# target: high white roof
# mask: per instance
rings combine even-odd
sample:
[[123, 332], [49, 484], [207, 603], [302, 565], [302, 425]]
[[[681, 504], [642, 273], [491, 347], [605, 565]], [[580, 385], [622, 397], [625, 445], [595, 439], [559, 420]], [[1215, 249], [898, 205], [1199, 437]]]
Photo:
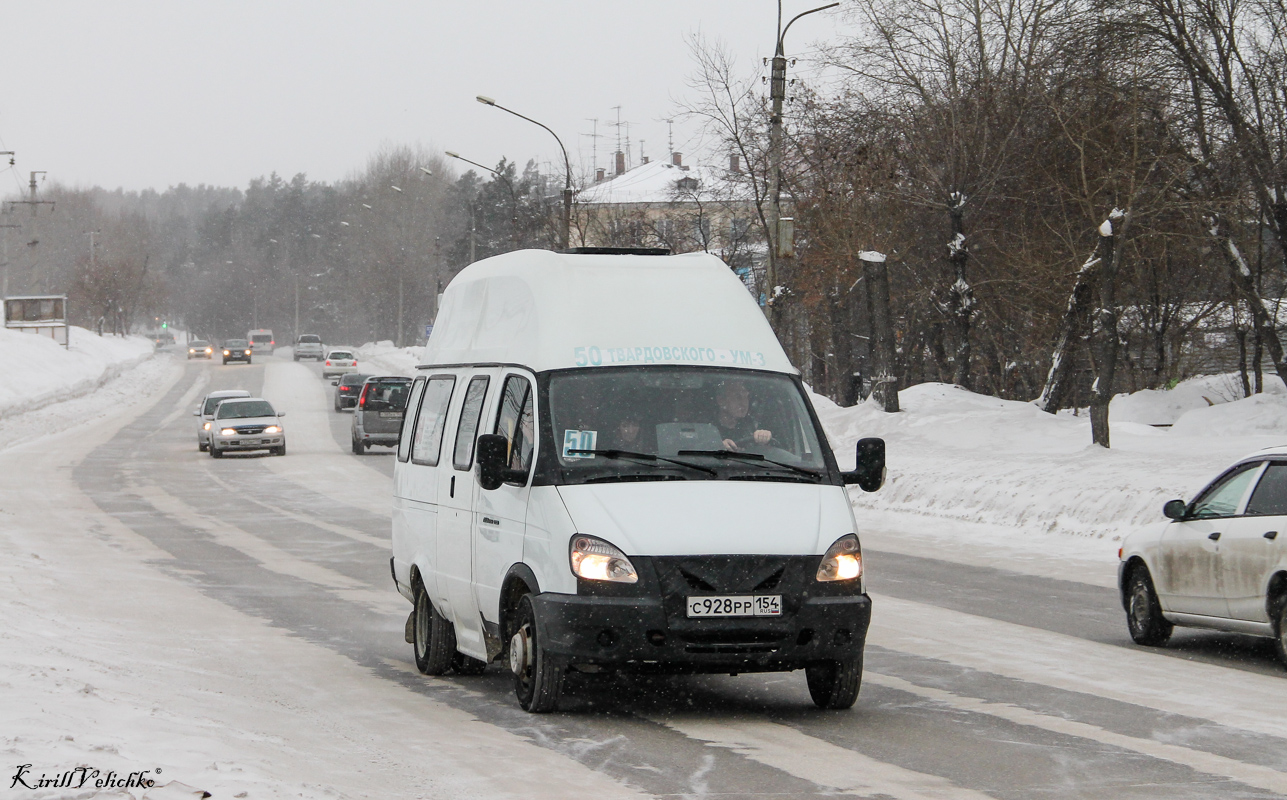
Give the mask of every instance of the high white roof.
[[656, 364], [726, 366], [796, 373], [761, 311], [736, 275], [718, 258], [705, 252], [670, 256], [562, 254], [541, 250], [524, 250], [489, 258], [466, 267], [449, 283], [421, 366], [481, 363], [515, 363], [537, 371], [575, 367]]

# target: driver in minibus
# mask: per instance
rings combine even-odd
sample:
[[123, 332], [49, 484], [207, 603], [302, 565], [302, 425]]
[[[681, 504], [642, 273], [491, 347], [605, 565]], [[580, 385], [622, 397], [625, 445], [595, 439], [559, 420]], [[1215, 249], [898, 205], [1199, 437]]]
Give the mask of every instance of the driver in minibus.
[[727, 380], [721, 382], [716, 390], [717, 409], [716, 420], [725, 450], [738, 451], [750, 444], [766, 445], [772, 440], [772, 432], [758, 427], [750, 415], [750, 401], [749, 392], [744, 382], [739, 380]]

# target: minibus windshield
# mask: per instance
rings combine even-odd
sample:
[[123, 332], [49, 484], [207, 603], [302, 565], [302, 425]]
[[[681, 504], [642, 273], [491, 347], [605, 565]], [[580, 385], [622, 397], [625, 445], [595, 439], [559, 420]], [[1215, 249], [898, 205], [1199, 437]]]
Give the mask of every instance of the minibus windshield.
[[819, 482], [826, 480], [827, 468], [813, 422], [799, 386], [787, 375], [746, 370], [693, 367], [626, 367], [556, 372], [549, 377], [549, 405], [555, 454], [566, 481], [579, 483], [618, 480], [669, 480], [750, 479]]

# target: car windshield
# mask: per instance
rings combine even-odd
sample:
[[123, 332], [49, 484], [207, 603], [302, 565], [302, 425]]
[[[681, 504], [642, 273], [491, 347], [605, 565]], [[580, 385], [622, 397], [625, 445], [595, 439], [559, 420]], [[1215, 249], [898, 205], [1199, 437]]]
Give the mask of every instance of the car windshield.
[[558, 372], [549, 377], [549, 405], [555, 455], [567, 482], [675, 479], [738, 479], [822, 481], [827, 469], [816, 429], [799, 386], [787, 375], [742, 370], [683, 367], [635, 367]]
[[302, 344], [306, 343], [308, 344], [319, 343], [321, 342], [320, 337], [313, 335], [301, 335], [298, 342]]
[[256, 417], [269, 417], [277, 415], [269, 402], [262, 400], [251, 400], [249, 401], [225, 401], [219, 404], [216, 416], [219, 419], [240, 419]]
[[339, 384], [341, 388], [350, 389], [355, 389], [362, 386], [365, 381], [372, 376], [365, 374], [345, 374], [340, 380]]
[[189, 346], [194, 349], [199, 348], [204, 348], [209, 346], [208, 342], [197, 340], [193, 340], [195, 341], [190, 342]]
[[235, 339], [225, 341], [224, 348], [227, 349], [243, 349], [248, 346], [248, 342], [245, 340]]
[[268, 334], [257, 334], [252, 336], [252, 341], [259, 343], [266, 343], [272, 341], [272, 336]]
[[[203, 412], [204, 415], [212, 415], [219, 404], [229, 399], [229, 396], [221, 396], [219, 397], [208, 397], [204, 405]], [[249, 396], [248, 394], [240, 396]]]
[[329, 359], [334, 360], [353, 360], [354, 358], [351, 352], [345, 351], [332, 351], [328, 356]]

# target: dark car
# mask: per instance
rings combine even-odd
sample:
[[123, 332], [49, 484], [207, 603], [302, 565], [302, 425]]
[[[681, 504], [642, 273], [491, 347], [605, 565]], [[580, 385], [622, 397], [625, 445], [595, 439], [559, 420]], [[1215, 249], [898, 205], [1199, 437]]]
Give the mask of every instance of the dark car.
[[252, 349], [249, 342], [244, 339], [230, 339], [225, 341], [222, 350], [222, 356], [223, 364], [227, 364], [231, 361], [241, 361], [248, 364], [252, 363]]
[[352, 450], [354, 454], [362, 454], [373, 445], [397, 447], [405, 409], [412, 380], [405, 376], [369, 377], [363, 385], [355, 411], [351, 430]]
[[348, 408], [355, 408], [364, 383], [371, 375], [367, 374], [349, 373], [331, 382], [336, 388], [334, 400], [334, 411], [339, 412]]

